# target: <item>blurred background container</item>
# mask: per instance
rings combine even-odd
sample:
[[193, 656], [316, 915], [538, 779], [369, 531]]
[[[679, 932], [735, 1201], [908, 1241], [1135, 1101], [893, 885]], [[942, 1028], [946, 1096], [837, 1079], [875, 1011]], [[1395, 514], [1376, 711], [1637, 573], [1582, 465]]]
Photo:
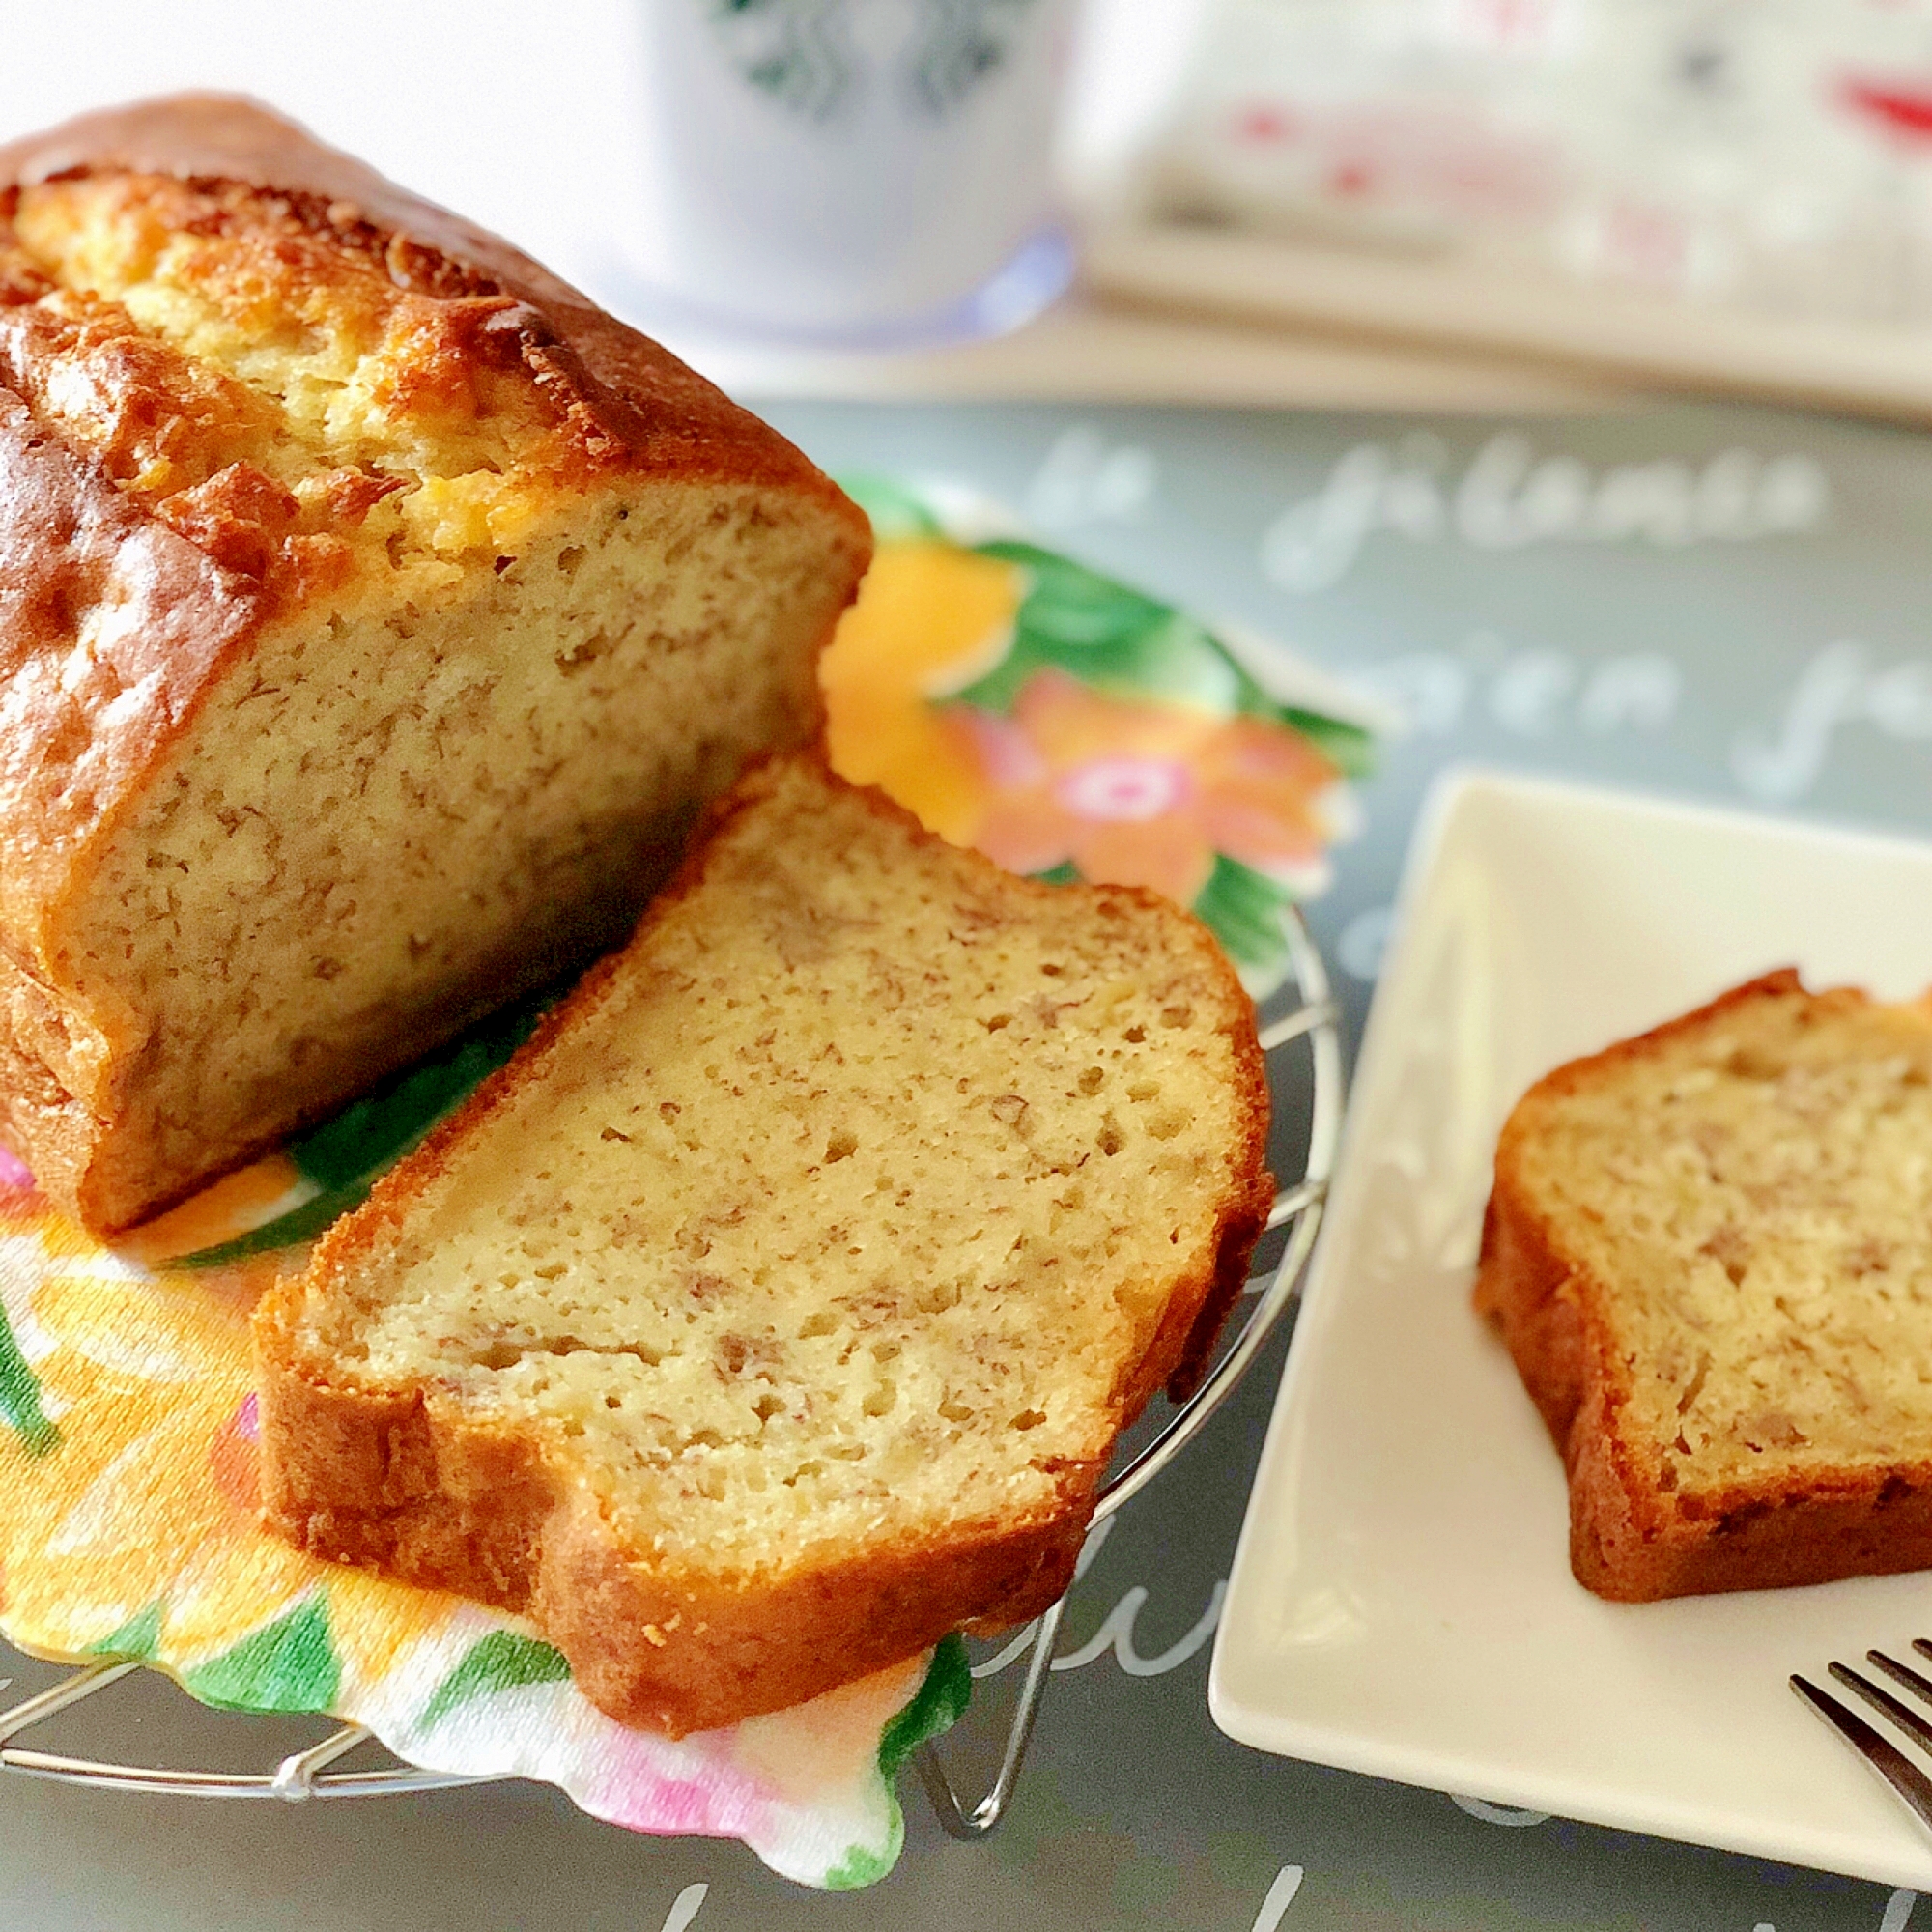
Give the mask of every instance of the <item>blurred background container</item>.
[[[73, 0], [14, 8], [0, 81], [0, 131], [23, 131], [99, 102], [189, 85], [258, 93], [406, 182], [496, 226], [747, 393], [1027, 394], [1488, 408], [1610, 402], [1664, 384], [1804, 399], [1932, 419], [1932, 0], [564, 0], [537, 14], [507, 0], [415, 0], [406, 8], [289, 0], [271, 9], [234, 0]], [[1071, 222], [1082, 278], [1055, 303], [1069, 268], [1059, 222]]]
[[1192, 50], [1158, 130], [1139, 158], [1136, 191], [1147, 213], [1416, 251], [1460, 250], [1515, 269], [1531, 267], [1773, 313], [1918, 323], [1932, 319], [1932, 10], [1909, 0], [1211, 0], [1198, 14]]
[[1000, 333], [1030, 319], [1064, 291], [1072, 276], [1072, 248], [1058, 220], [1052, 154], [1074, 14], [1071, 0], [675, 0], [640, 6], [639, 115], [648, 238], [638, 262], [647, 300], [729, 327], [775, 335], [890, 342]]
[[1811, 400], [1924, 419], [1932, 407], [1932, 9], [1918, 0], [1200, 0], [1171, 89], [1110, 169], [1089, 184], [1090, 280], [1116, 296], [1502, 352], [1680, 385]]

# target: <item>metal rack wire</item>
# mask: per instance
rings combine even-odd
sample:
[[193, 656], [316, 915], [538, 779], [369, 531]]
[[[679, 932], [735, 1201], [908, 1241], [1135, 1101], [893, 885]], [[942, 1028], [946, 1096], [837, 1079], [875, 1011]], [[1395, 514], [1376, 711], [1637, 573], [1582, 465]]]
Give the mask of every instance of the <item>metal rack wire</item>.
[[[1300, 1046], [1310, 1055], [1311, 1094], [1303, 1173], [1277, 1196], [1267, 1226], [1291, 1231], [1275, 1267], [1250, 1282], [1249, 1310], [1199, 1388], [1101, 1489], [1093, 1520], [1097, 1524], [1123, 1506], [1175, 1460], [1232, 1393], [1289, 1307], [1316, 1237], [1338, 1144], [1345, 1094], [1338, 1014], [1321, 958], [1297, 912], [1290, 911], [1286, 923], [1294, 1007], [1261, 1029], [1261, 1043], [1274, 1072], [1276, 1055]], [[365, 1771], [329, 1769], [375, 1737], [362, 1725], [345, 1725], [264, 1774], [176, 1770], [99, 1761], [21, 1747], [14, 1740], [146, 1667], [137, 1662], [104, 1659], [78, 1668], [55, 1685], [0, 1714], [0, 1770], [96, 1788], [192, 1797], [310, 1799], [376, 1798], [495, 1781], [402, 1765]], [[1017, 1782], [1049, 1678], [1066, 1598], [1063, 1597], [1039, 1621], [1030, 1642], [1027, 1670], [992, 1787], [970, 1804], [955, 1789], [940, 1748], [929, 1743], [916, 1756], [921, 1776], [942, 1826], [956, 1838], [981, 1839], [1001, 1821]]]

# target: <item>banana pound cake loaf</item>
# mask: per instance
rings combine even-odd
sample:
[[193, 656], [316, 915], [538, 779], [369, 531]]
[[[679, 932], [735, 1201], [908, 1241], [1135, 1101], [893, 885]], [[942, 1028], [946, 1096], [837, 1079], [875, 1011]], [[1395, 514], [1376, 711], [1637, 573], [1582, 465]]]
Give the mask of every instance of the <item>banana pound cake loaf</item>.
[[1595, 1592], [1624, 1601], [1811, 1582], [1932, 1566], [1932, 1008], [1880, 1006], [1854, 988], [1808, 994], [1791, 971], [1753, 981], [1654, 1032], [1551, 1072], [1521, 1099], [1501, 1134], [1475, 1298], [1499, 1326], [1569, 1467], [1574, 1573]]
[[1024, 882], [934, 838], [879, 794], [852, 789], [809, 755], [768, 763], [745, 780], [627, 951], [598, 966], [511, 1065], [395, 1170], [257, 1315], [266, 1520], [302, 1548], [526, 1612], [569, 1659], [584, 1693], [618, 1719], [682, 1735], [790, 1705], [920, 1651], [952, 1629], [1031, 1617], [1065, 1588], [1114, 1440], [1154, 1391], [1206, 1349], [1238, 1288], [1272, 1194], [1264, 1167], [1266, 1097], [1251, 1006], [1208, 933], [1188, 916], [1140, 890]]
[[624, 936], [696, 816], [755, 749], [808, 742], [819, 722], [814, 658], [867, 561], [864, 517], [794, 449], [676, 361], [504, 243], [415, 199], [247, 101], [192, 97], [99, 115], [0, 151], [0, 1133], [54, 1197], [98, 1232], [125, 1227], [513, 996]]

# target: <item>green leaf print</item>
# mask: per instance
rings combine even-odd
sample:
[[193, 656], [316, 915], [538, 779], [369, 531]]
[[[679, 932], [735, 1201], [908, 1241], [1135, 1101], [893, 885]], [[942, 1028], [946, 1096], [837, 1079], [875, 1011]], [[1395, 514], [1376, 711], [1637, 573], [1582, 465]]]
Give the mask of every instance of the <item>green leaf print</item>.
[[1271, 970], [1285, 957], [1287, 950], [1281, 916], [1293, 895], [1273, 880], [1224, 854], [1217, 854], [1212, 874], [1193, 903], [1192, 911], [1211, 929], [1236, 964]]
[[1312, 741], [1346, 779], [1362, 779], [1371, 773], [1374, 766], [1374, 739], [1365, 727], [1295, 706], [1282, 706], [1278, 712], [1279, 718]]
[[876, 1853], [858, 1845], [849, 1847], [843, 1858], [826, 1873], [821, 1883], [824, 1889], [838, 1891], [861, 1889], [877, 1882], [889, 1873], [896, 1861], [903, 1840], [903, 1820], [895, 1802], [887, 1851]]
[[1190, 704], [1220, 715], [1244, 715], [1291, 727], [1309, 739], [1345, 776], [1360, 777], [1370, 768], [1372, 737], [1363, 727], [1315, 711], [1275, 701], [1210, 631], [1182, 611], [1034, 544], [999, 539], [978, 546], [979, 553], [1020, 565], [1029, 575], [1029, 588], [1016, 616], [1013, 645], [996, 668], [952, 696], [997, 714], [1008, 715], [1028, 680], [1041, 668], [1055, 668], [1111, 695]]
[[150, 1662], [156, 1658], [159, 1644], [162, 1610], [161, 1603], [157, 1599], [108, 1635], [88, 1647], [88, 1655]]
[[572, 1673], [562, 1654], [548, 1643], [510, 1631], [491, 1632], [472, 1646], [436, 1690], [417, 1721], [417, 1730], [425, 1733], [452, 1712], [472, 1700], [525, 1685], [567, 1681]]
[[359, 1205], [383, 1170], [412, 1147], [526, 1042], [561, 989], [552, 984], [491, 1017], [441, 1053], [432, 1056], [324, 1123], [288, 1143], [285, 1150], [300, 1174], [322, 1189], [316, 1196], [281, 1216], [236, 1238], [176, 1259], [166, 1265], [183, 1269], [213, 1267], [319, 1236], [337, 1218]]
[[40, 1381], [18, 1348], [3, 1311], [0, 1311], [0, 1420], [13, 1430], [23, 1450], [32, 1458], [48, 1454], [60, 1444], [60, 1432], [43, 1411]]
[[1034, 629], [1042, 641], [1052, 641], [1072, 649], [1095, 647], [1158, 625], [1173, 614], [1172, 607], [1037, 544], [1015, 539], [994, 539], [976, 547], [980, 554], [1020, 565], [1029, 575]]
[[323, 1712], [332, 1707], [340, 1688], [341, 1667], [329, 1634], [325, 1595], [318, 1591], [306, 1597], [290, 1611], [206, 1663], [185, 1674], [184, 1685], [202, 1702], [220, 1708], [265, 1712]]
[[867, 473], [840, 476], [839, 485], [867, 515], [879, 542], [940, 538], [944, 534], [940, 522], [921, 497], [897, 480]]
[[425, 1061], [316, 1128], [289, 1143], [287, 1151], [300, 1172], [327, 1189], [366, 1180], [415, 1144], [441, 1118], [509, 1059], [532, 1036], [544, 1010], [557, 996], [554, 987], [519, 1002], [479, 1025], [449, 1049]]
[[877, 1759], [892, 1807], [887, 1845], [883, 1853], [854, 1844], [821, 1881], [827, 1890], [856, 1890], [879, 1881], [891, 1871], [902, 1846], [904, 1826], [895, 1788], [897, 1774], [920, 1745], [951, 1728], [966, 1713], [973, 1682], [963, 1637], [952, 1633], [937, 1645], [923, 1680], [911, 1700], [889, 1721], [881, 1737]]
[[891, 1719], [882, 1734], [878, 1754], [879, 1769], [890, 1786], [919, 1746], [948, 1730], [963, 1717], [970, 1701], [972, 1679], [964, 1639], [956, 1633], [945, 1636], [937, 1646], [921, 1686], [909, 1703]]
[[1017, 564], [1028, 573], [1028, 588], [1015, 618], [1013, 643], [999, 666], [955, 695], [989, 711], [1006, 714], [1028, 680], [1040, 668], [1058, 668], [1091, 685], [1130, 696], [1162, 696], [1225, 714], [1240, 708], [1249, 692], [1246, 676], [1202, 626], [1170, 607], [1033, 544], [1002, 539], [978, 547], [980, 554]]

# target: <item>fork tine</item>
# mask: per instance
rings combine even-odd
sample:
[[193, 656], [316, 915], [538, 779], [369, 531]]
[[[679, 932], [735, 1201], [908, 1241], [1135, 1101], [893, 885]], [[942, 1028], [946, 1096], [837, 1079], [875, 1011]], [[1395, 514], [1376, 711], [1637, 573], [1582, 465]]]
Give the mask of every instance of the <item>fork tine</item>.
[[1875, 1650], [1867, 1650], [1867, 1659], [1926, 1703], [1932, 1704], [1932, 1679]]
[[1932, 1828], [1932, 1779], [1905, 1757], [1901, 1751], [1860, 1716], [1796, 1673], [1789, 1680], [1794, 1690], [1828, 1723], [1839, 1733], [1928, 1828]]
[[[1904, 1703], [1882, 1687], [1844, 1664], [1833, 1662], [1828, 1667], [1833, 1678], [1888, 1717], [1924, 1750], [1932, 1751], [1932, 1723], [1924, 1715]], [[1877, 1651], [1866, 1653], [1872, 1662], [1887, 1670], [1901, 1669]], [[1918, 1675], [1907, 1671], [1908, 1678]]]

